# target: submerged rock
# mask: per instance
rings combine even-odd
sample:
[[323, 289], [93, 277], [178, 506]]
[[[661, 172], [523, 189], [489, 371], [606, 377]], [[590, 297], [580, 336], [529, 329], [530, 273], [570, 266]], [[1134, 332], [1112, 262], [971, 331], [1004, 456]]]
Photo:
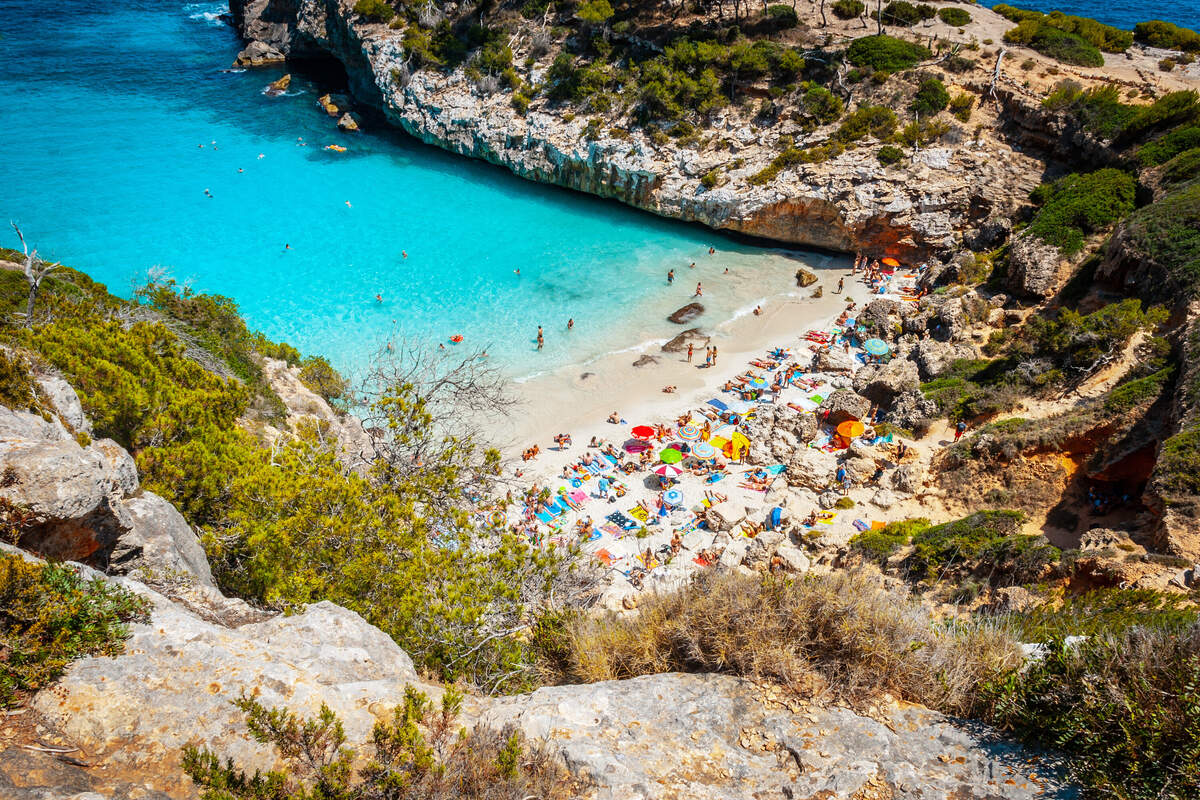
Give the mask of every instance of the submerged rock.
[[360, 120], [357, 115], [350, 112], [347, 112], [340, 117], [337, 122], [337, 127], [344, 132], [357, 132], [360, 128]]
[[701, 303], [694, 302], [686, 305], [677, 310], [668, 316], [668, 321], [677, 324], [685, 324], [704, 313], [705, 309]]
[[284, 75], [277, 80], [270, 83], [267, 90], [267, 94], [272, 95], [281, 95], [287, 90], [290, 85], [292, 79], [290, 73]]
[[235, 58], [234, 65], [245, 67], [251, 66], [255, 67], [285, 62], [285, 55], [274, 47], [262, 41], [251, 41]]

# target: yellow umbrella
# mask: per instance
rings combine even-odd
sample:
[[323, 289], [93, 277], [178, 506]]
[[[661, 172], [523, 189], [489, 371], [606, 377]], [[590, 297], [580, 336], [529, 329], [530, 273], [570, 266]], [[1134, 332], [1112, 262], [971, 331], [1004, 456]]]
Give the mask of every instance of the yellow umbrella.
[[865, 430], [865, 426], [861, 421], [855, 420], [848, 420], [839, 424], [837, 428], [838, 434], [847, 439], [853, 438], [862, 435]]

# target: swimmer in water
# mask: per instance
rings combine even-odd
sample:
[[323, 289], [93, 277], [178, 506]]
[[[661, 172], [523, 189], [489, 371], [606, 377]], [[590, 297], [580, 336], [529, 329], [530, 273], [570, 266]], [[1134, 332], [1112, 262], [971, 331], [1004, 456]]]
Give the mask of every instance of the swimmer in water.
[[240, 173], [244, 173], [244, 169], [243, 168], [239, 168], [238, 171]]
[[517, 269], [514, 269], [514, 274], [518, 275], [518, 277], [521, 273], [519, 268], [515, 268]]
[[698, 297], [702, 296], [702, 286], [700, 282], [697, 283], [696, 291], [694, 296]]
[[382, 297], [380, 293], [375, 294], [375, 298], [378, 302], [382, 302]]
[[285, 250], [290, 250], [290, 243], [285, 243]]
[[406, 251], [407, 250], [402, 250], [402, 258], [407, 259], [408, 255]]
[[567, 329], [569, 330], [573, 329], [574, 323], [573, 318], [569, 318], [567, 325]]
[[667, 279], [668, 285], [672, 285], [674, 280], [674, 270], [672, 269], [667, 272]]
[[345, 206], [346, 204], [347, 208], [352, 208], [351, 202], [347, 200], [346, 202], [345, 200]]
[[265, 158], [265, 154], [263, 153], [259, 153], [257, 157], [257, 158], [261, 160], [261, 159]]

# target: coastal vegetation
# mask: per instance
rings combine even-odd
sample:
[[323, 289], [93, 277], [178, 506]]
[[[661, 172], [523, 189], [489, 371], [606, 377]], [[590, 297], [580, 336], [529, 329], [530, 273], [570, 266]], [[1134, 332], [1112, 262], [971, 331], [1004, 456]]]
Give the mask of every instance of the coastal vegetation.
[[[0, 710], [19, 705], [23, 697], [53, 683], [72, 660], [91, 655], [117, 655], [123, 652], [129, 622], [144, 621], [148, 616], [149, 604], [142, 598], [99, 578], [85, 579], [67, 565], [35, 563], [9, 553], [0, 553]], [[8, 526], [17, 510], [6, 503], [4, 514]]]

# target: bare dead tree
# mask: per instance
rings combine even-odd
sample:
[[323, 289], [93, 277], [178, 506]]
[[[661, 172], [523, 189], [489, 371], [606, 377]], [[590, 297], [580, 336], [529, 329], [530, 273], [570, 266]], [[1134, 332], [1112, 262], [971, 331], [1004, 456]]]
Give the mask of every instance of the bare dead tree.
[[882, 0], [877, 0], [877, 11], [876, 15], [877, 25], [877, 35], [883, 35], [882, 16]]
[[820, 0], [819, 8], [821, 17], [821, 21], [822, 27], [827, 27], [828, 25], [825, 8], [826, 8], [826, 0]]
[[1005, 48], [1001, 47], [998, 51], [987, 95], [999, 105], [1000, 102], [996, 92], [997, 85], [1001, 77], [1001, 70], [1002, 60], [1006, 52]]
[[62, 267], [61, 263], [49, 263], [38, 257], [36, 248], [31, 251], [28, 246], [21, 230], [15, 221], [9, 221], [20, 242], [24, 253], [23, 271], [28, 287], [27, 300], [24, 323], [26, 328], [32, 326], [35, 306], [37, 295], [44, 280], [52, 275]]

